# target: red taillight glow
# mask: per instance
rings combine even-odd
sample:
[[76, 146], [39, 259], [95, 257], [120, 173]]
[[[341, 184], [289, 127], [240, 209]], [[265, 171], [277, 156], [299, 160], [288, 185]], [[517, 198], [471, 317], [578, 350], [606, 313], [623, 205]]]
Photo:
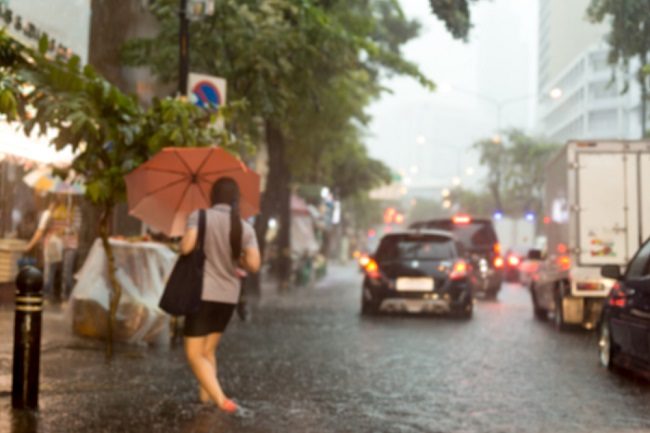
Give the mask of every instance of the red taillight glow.
[[501, 247], [500, 243], [495, 243], [493, 246], [493, 250], [495, 254], [500, 254], [501, 252]]
[[378, 265], [376, 261], [372, 259], [369, 259], [367, 263], [364, 267], [366, 273], [369, 278], [376, 279], [380, 277], [380, 274]]
[[520, 262], [520, 261], [519, 257], [512, 255], [511, 254], [508, 258], [508, 265], [512, 267], [516, 267], [519, 266]]
[[503, 268], [504, 264], [504, 261], [502, 257], [498, 256], [499, 257], [495, 257], [494, 262], [494, 267], [498, 269], [499, 269]]
[[455, 215], [452, 219], [453, 223], [456, 224], [469, 224], [471, 221], [471, 217], [468, 215], [462, 214], [458, 214], [460, 215]]
[[612, 288], [610, 294], [608, 301], [609, 305], [615, 307], [624, 308], [626, 305], [626, 296], [624, 292], [621, 288], [620, 283], [616, 282]]
[[458, 260], [454, 265], [452, 270], [450, 274], [450, 279], [455, 280], [457, 280], [462, 279], [467, 277], [468, 266], [466, 262], [463, 260]]
[[359, 265], [365, 268], [369, 262], [370, 260], [370, 258], [366, 255], [361, 255], [359, 259]]

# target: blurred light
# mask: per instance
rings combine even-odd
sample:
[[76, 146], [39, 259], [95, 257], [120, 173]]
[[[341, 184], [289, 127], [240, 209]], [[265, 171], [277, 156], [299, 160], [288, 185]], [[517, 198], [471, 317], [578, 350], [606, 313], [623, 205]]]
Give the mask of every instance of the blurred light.
[[416, 137], [416, 143], [420, 145], [422, 145], [426, 143], [426, 137], [423, 135], [421, 134]]
[[545, 216], [543, 219], [543, 223], [546, 225], [550, 224], [551, 222], [551, 218], [549, 216]]
[[493, 219], [496, 220], [502, 220], [504, 215], [503, 216], [503, 212], [499, 211], [495, 211], [493, 214]]
[[503, 268], [504, 264], [504, 261], [502, 257], [498, 256], [494, 259], [494, 267], [498, 269]]
[[398, 213], [395, 217], [394, 220], [395, 223], [398, 224], [403, 224], [404, 222], [404, 215]]
[[332, 216], [332, 224], [339, 224], [341, 221], [341, 202], [337, 200], [337, 201], [334, 202], [334, 208]]
[[449, 200], [444, 200], [442, 206], [443, 204], [443, 208], [448, 209], [451, 207], [451, 201]]
[[374, 238], [376, 235], [376, 231], [375, 229], [372, 229], [368, 230], [368, 237], [370, 238]]
[[419, 170], [418, 166], [414, 165], [415, 166], [411, 166], [410, 170], [412, 174], [417, 174]]
[[469, 168], [466, 168], [465, 172], [467, 176], [472, 176], [474, 173], [474, 169], [471, 167], [467, 167]]
[[323, 187], [321, 190], [321, 198], [326, 199], [330, 196], [330, 189], [327, 187]]
[[514, 255], [510, 255], [508, 258], [508, 265], [512, 267], [516, 267], [519, 266], [520, 262], [520, 258]]
[[442, 190], [442, 196], [446, 198], [447, 197], [449, 197], [451, 193], [449, 189], [446, 188]]
[[400, 192], [402, 195], [406, 195], [408, 193], [408, 189], [406, 187], [402, 187], [400, 191]]
[[471, 218], [469, 215], [463, 214], [459, 214], [454, 216], [453, 216], [452, 220], [454, 224], [468, 224], [471, 222]]
[[492, 142], [495, 144], [500, 144], [502, 141], [501, 136], [499, 134], [495, 134], [492, 138]]
[[461, 183], [461, 179], [457, 176], [452, 179], [452, 184], [455, 186], [459, 186]]
[[525, 215], [525, 219], [532, 222], [533, 221], [535, 220], [535, 214], [532, 212], [527, 212]]
[[405, 177], [403, 181], [405, 185], [410, 185], [412, 183], [412, 179], [407, 177], [406, 179]]
[[393, 221], [395, 216], [397, 212], [395, 208], [389, 207], [384, 212], [383, 219], [384, 223], [389, 224]]
[[270, 229], [274, 229], [277, 228], [277, 220], [273, 218], [270, 218], [268, 224]]
[[557, 88], [553, 88], [549, 93], [550, 98], [554, 100], [556, 100], [560, 99], [563, 95], [563, 91], [561, 88], [555, 87]]

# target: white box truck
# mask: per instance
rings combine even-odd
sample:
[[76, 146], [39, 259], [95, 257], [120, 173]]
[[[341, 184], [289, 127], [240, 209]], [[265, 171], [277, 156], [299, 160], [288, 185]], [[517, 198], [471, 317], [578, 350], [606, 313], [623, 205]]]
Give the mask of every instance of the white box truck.
[[626, 265], [643, 241], [650, 236], [650, 141], [571, 141], [548, 163], [545, 182], [543, 230], [547, 238], [547, 250], [541, 254], [542, 263], [530, 287], [535, 316], [543, 320], [550, 315], [559, 330], [569, 325], [581, 325], [588, 329], [593, 328], [599, 320], [603, 302], [614, 282], [600, 276], [600, 266], [607, 264]]

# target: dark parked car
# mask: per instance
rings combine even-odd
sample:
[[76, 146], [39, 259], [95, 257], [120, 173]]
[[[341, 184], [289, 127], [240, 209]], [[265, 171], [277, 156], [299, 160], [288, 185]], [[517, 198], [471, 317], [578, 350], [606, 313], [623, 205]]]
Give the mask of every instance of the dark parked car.
[[451, 313], [467, 318], [471, 318], [473, 310], [472, 279], [470, 266], [459, 254], [459, 248], [453, 235], [449, 232], [433, 230], [409, 231], [385, 235], [382, 239], [375, 254], [371, 256], [365, 267], [365, 277], [363, 283], [361, 306], [362, 314], [370, 314], [382, 311], [391, 312]]
[[619, 267], [615, 265], [604, 266], [601, 270], [603, 276], [617, 280], [605, 302], [600, 326], [599, 347], [600, 362], [604, 367], [612, 368], [614, 364], [640, 371], [646, 375], [650, 375], [650, 238], [641, 247], [628, 265], [626, 271], [623, 276]]
[[411, 225], [411, 229], [433, 229], [451, 231], [463, 248], [465, 257], [470, 265], [476, 270], [479, 277], [479, 283], [475, 288], [489, 298], [495, 298], [501, 288], [503, 280], [504, 259], [501, 255], [501, 248], [491, 220], [476, 218], [461, 214], [451, 218], [439, 219], [417, 222]]

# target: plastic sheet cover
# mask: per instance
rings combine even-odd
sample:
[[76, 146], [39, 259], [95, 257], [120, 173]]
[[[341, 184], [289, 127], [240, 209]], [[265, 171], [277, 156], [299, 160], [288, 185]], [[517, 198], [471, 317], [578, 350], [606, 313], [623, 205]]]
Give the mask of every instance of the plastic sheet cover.
[[[111, 239], [117, 269], [116, 276], [122, 286], [123, 291], [118, 308], [114, 333], [115, 340], [136, 344], [155, 343], [165, 344], [169, 339], [169, 316], [157, 307], [163, 291], [165, 282], [177, 258], [177, 254], [162, 244], [147, 242], [129, 242]], [[78, 279], [71, 295], [73, 332], [86, 337], [103, 338], [107, 335], [107, 328], [110, 288], [108, 276], [106, 255], [100, 239], [97, 238], [83, 266], [77, 275]]]

